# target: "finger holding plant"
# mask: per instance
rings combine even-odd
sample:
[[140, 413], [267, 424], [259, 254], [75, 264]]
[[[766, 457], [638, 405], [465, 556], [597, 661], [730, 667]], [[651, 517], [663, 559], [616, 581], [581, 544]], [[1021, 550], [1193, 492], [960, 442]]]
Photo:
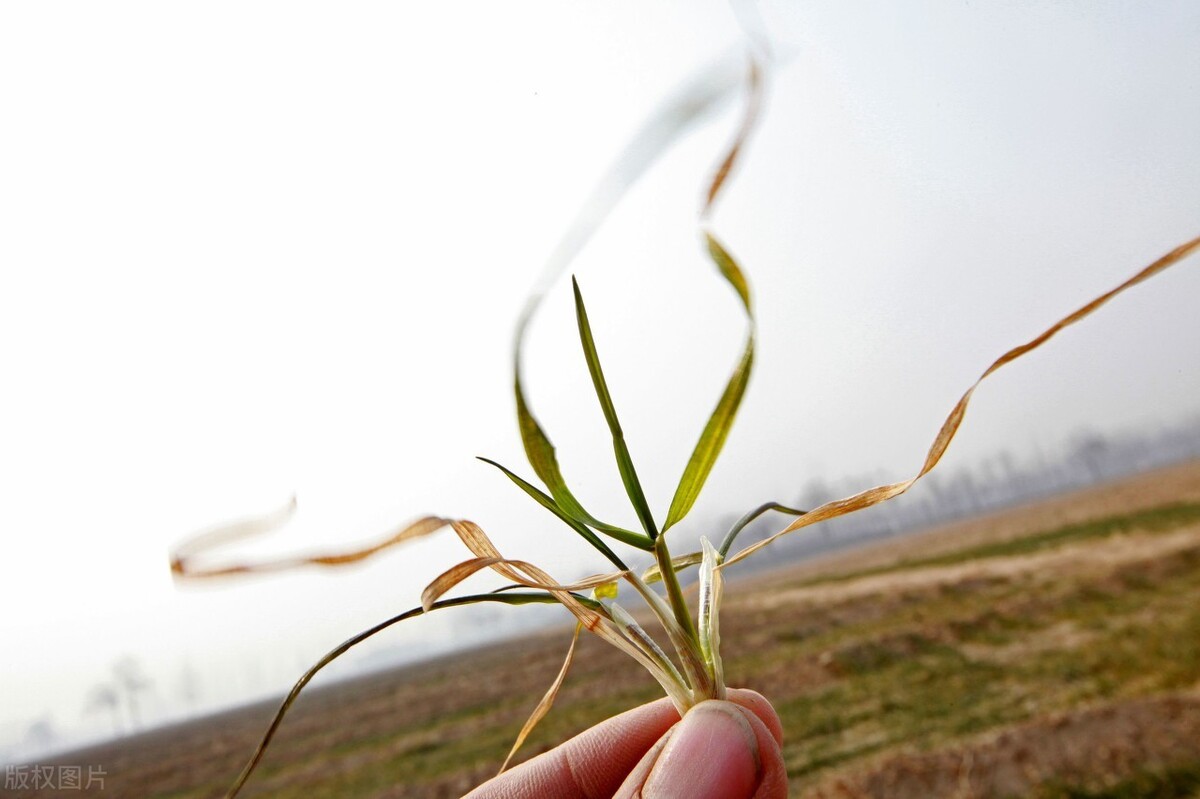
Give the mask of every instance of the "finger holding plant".
[[[586, 629], [634, 659], [660, 684], [670, 704], [650, 713], [663, 727], [645, 753], [649, 761], [628, 767], [648, 780], [658, 756], [673, 751], [671, 742], [658, 739], [681, 717], [679, 730], [691, 729], [693, 708], [703, 707], [706, 715], [746, 696], [725, 686], [719, 622], [724, 568], [753, 555], [782, 535], [877, 504], [902, 494], [938, 464], [962, 422], [973, 393], [984, 379], [1100, 308], [1117, 295], [1200, 250], [1200, 237], [1189, 241], [995, 360], [953, 406], [915, 475], [908, 480], [876, 486], [805, 512], [770, 501], [748, 512], [715, 544], [702, 537], [700, 551], [674, 558], [666, 536], [692, 509], [723, 447], [748, 384], [754, 360], [756, 330], [749, 282], [734, 256], [708, 225], [716, 202], [754, 128], [764, 92], [764, 69], [755, 58], [747, 63], [711, 67], [664, 106], [622, 156], [559, 247], [520, 318], [514, 344], [514, 391], [518, 426], [529, 465], [541, 487], [493, 460], [482, 459], [508, 477], [518, 488], [596, 550], [613, 568], [573, 583], [561, 583], [532, 562], [506, 557], [480, 527], [469, 520], [425, 517], [389, 535], [374, 546], [346, 553], [288, 559], [268, 563], [206, 566], [196, 558], [227, 541], [285, 523], [293, 505], [275, 516], [230, 526], [188, 542], [176, 551], [171, 567], [179, 578], [198, 578], [314, 565], [335, 566], [357, 561], [404, 542], [450, 527], [472, 556], [439, 574], [422, 592], [421, 604], [347, 640], [306, 672], [285, 699], [260, 744], [228, 795], [235, 796], [258, 764], [293, 701], [320, 669], [355, 645], [400, 622], [432, 611], [478, 603], [560, 604], [577, 622], [562, 668], [520, 732], [500, 771], [504, 770], [533, 728], [549, 711], [570, 670], [579, 635]], [[522, 382], [521, 355], [525, 333], [546, 292], [624, 190], [691, 123], [742, 86], [747, 104], [740, 128], [707, 185], [700, 215], [700, 233], [707, 255], [736, 295], [748, 318], [744, 349], [696, 443], [660, 526], [645, 496], [605, 377], [580, 284], [572, 280], [578, 335], [597, 400], [611, 435], [617, 469], [641, 530], [630, 530], [605, 522], [585, 509], [569, 488], [558, 463], [554, 446], [534, 415]], [[738, 551], [734, 547], [739, 533], [754, 519], [771, 511], [797, 517], [776, 534]], [[466, 578], [488, 569], [508, 581], [491, 593], [449, 596]], [[666, 650], [618, 598], [620, 584], [646, 607], [643, 617], [659, 627], [669, 645]], [[643, 573], [631, 567], [609, 542], [653, 557], [653, 565]], [[697, 566], [698, 597], [695, 616], [686, 600], [680, 575]], [[746, 725], [765, 724], [762, 715], [746, 720]]]
[[682, 721], [667, 700], [660, 700], [624, 713], [599, 724], [550, 751], [533, 758], [479, 786], [464, 799], [537, 799], [548, 796], [564, 799], [579, 797], [644, 797], [650, 799], [681, 796], [690, 799], [781, 799], [787, 795], [787, 776], [781, 751], [783, 732], [780, 720], [765, 698], [753, 691], [730, 689], [728, 701], [706, 701], [689, 712]]

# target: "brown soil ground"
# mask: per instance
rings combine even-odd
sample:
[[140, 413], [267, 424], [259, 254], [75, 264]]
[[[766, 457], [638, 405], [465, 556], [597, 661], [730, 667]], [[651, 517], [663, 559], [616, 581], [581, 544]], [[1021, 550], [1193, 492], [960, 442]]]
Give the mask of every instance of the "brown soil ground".
[[998, 799], [1034, 795], [1042, 785], [1056, 781], [1074, 785], [1096, 786], [1097, 792], [1137, 770], [1169, 768], [1174, 763], [1200, 760], [1200, 697], [1170, 696], [1104, 705], [1012, 727], [970, 743], [931, 753], [906, 752], [887, 756], [882, 762], [851, 774], [832, 778], [808, 795], [815, 799], [859, 799], [863, 797], [889, 797], [893, 799], [925, 799], [929, 797], [977, 797], [981, 799]]

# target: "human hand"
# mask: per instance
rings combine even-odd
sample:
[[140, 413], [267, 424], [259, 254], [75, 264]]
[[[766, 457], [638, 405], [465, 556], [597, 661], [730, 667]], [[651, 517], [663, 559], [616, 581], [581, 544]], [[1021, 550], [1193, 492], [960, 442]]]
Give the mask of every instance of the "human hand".
[[473, 790], [464, 799], [700, 799], [784, 799], [787, 795], [787, 779], [781, 753], [782, 725], [770, 704], [759, 693], [731, 688], [726, 701], [705, 701], [694, 707], [682, 720], [666, 698], [637, 708], [595, 726], [563, 744], [508, 771]]

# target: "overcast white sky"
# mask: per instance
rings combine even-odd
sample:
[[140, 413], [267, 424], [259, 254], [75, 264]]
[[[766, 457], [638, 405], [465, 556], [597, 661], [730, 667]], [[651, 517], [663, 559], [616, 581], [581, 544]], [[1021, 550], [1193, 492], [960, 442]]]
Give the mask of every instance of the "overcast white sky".
[[[424, 512], [469, 517], [488, 528], [507, 555], [534, 559], [568, 576], [603, 564], [473, 456], [486, 453], [527, 474], [513, 419], [507, 346], [522, 299], [574, 211], [644, 117], [686, 76], [740, 39], [723, 2], [392, 3], [4, 4], [0, 10], [0, 598], [5, 686], [0, 701], [0, 749], [46, 712], [62, 731], [102, 728], [103, 719], [81, 715], [87, 692], [122, 654], [139, 657], [167, 705], [190, 662], [210, 702], [284, 689], [303, 667], [345, 636], [416, 603], [425, 581], [462, 556], [449, 537], [424, 542], [359, 569], [178, 588], [167, 573], [168, 547], [201, 527], [301, 500], [295, 524], [254, 549], [263, 553], [363, 541]], [[794, 56], [772, 79], [764, 123], [716, 217], [717, 229], [751, 274], [760, 311], [760, 355], [742, 417], [683, 538], [703, 532], [702, 521], [798, 493], [810, 478], [876, 471], [911, 473], [952, 402], [991, 359], [1200, 230], [1200, 4], [1088, 2], [771, 4], [770, 31]], [[732, 107], [683, 141], [637, 185], [576, 264], [615, 399], [652, 504], [662, 516], [689, 451], [742, 345], [739, 308], [697, 247], [694, 217], [702, 181], [737, 121]], [[949, 458], [968, 461], [1000, 447], [1059, 441], [1074, 429], [1150, 425], [1200, 411], [1200, 263], [1187, 263], [1145, 286], [984, 387]], [[528, 358], [531, 397], [584, 504], [631, 523], [576, 341], [568, 287], [559, 285], [533, 329]], [[475, 636], [449, 613], [418, 622], [380, 646]]]

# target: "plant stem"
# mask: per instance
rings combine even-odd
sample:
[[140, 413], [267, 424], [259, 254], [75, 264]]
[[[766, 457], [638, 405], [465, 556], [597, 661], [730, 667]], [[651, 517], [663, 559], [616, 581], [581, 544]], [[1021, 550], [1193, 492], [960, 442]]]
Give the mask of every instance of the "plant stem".
[[699, 640], [695, 625], [685, 599], [676, 573], [672, 566], [672, 560], [666, 541], [665, 536], [660, 534], [655, 541], [654, 548], [655, 557], [661, 573], [667, 596], [677, 622], [688, 637], [696, 646], [699, 652]]

